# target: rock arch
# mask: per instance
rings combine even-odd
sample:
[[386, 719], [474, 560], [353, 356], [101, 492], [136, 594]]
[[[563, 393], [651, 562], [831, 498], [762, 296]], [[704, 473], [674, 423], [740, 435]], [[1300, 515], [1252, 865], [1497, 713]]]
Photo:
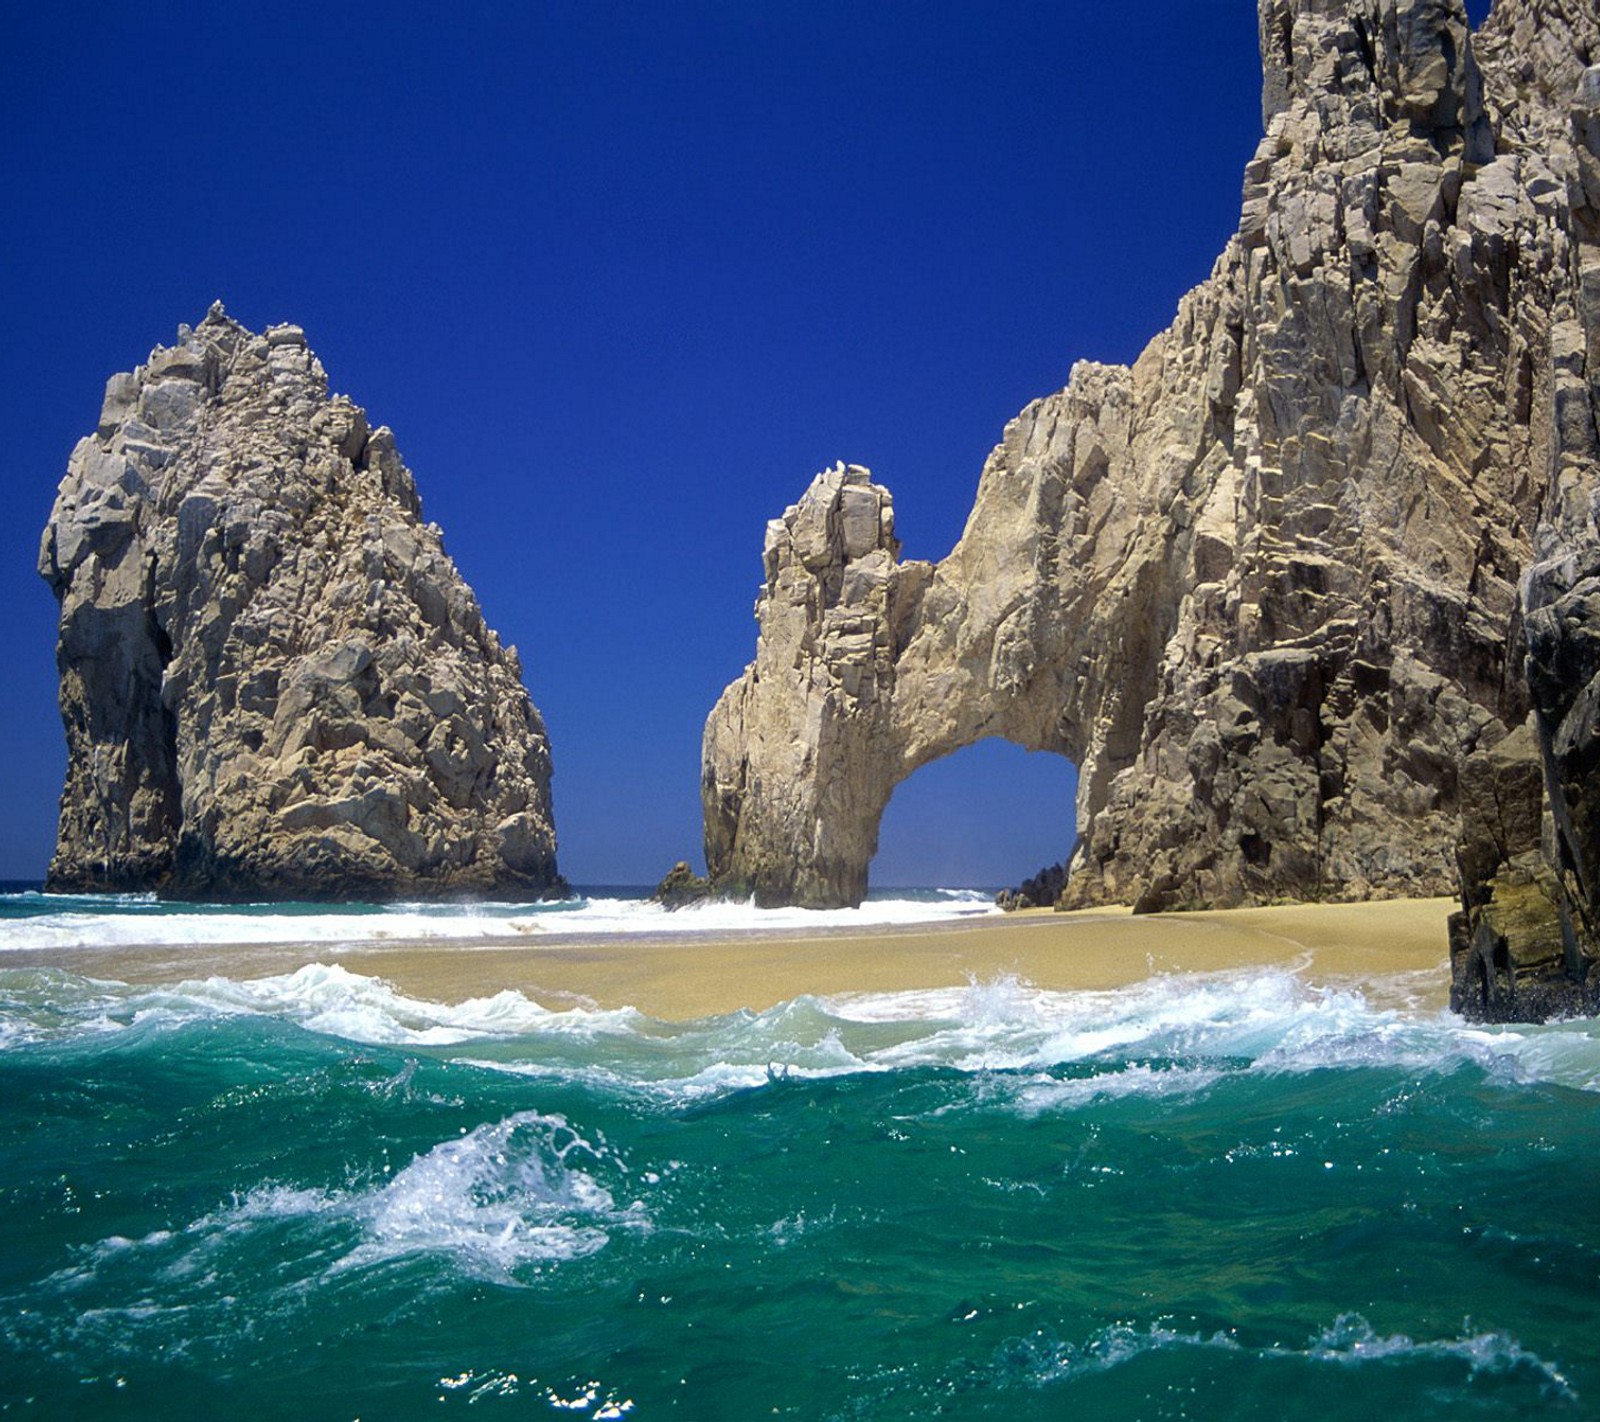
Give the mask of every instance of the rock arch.
[[1523, 722], [1530, 710], [1517, 582], [1533, 557], [1535, 528], [1596, 476], [1596, 427], [1583, 354], [1599, 329], [1580, 208], [1595, 146], [1583, 66], [1600, 58], [1600, 26], [1591, 7], [1562, 0], [1501, 0], [1480, 37], [1470, 36], [1461, 0], [1262, 0], [1264, 138], [1246, 173], [1240, 226], [1213, 270], [1131, 368], [1079, 363], [1067, 387], [1018, 415], [987, 462], [962, 540], [943, 563], [899, 562], [890, 494], [856, 465], [829, 469], [767, 530], [756, 659], [715, 706], [706, 727], [702, 783], [709, 872], [762, 901], [826, 905], [859, 902], [889, 791], [920, 765], [989, 734], [1066, 755], [1080, 765], [1079, 835], [1063, 901], [1145, 906], [1452, 892], [1464, 762]]
[[[1114, 676], [1121, 659], [1091, 656], [1092, 619], [1073, 619], [1081, 636], [1047, 662], [1034, 656], [1042, 605], [1058, 601], [1059, 521], [1068, 504], [1092, 502], [1071, 493], [1071, 470], [1054, 462], [992, 485], [1008, 516], [975, 519], [956, 551], [944, 563], [898, 562], [891, 495], [859, 467], [841, 465], [818, 476], [799, 502], [768, 527], [757, 661], [719, 703], [707, 726], [704, 782], [708, 865], [714, 877], [748, 887], [760, 901], [825, 905], [860, 902], [877, 842], [879, 820], [894, 788], [921, 767], [992, 735], [1032, 750], [1055, 752], [1084, 767], [1137, 745], [1138, 678]], [[1083, 606], [1099, 602], [1115, 611], [1119, 645], [1131, 645], [1157, 626], [1146, 577], [1125, 578], [1111, 565], [1076, 569]], [[1081, 776], [1077, 814], [1092, 813], [1105, 788]], [[1103, 478], [1098, 454], [1088, 460], [1091, 486]], [[1026, 455], [1027, 435], [1014, 428], [1016, 455]]]

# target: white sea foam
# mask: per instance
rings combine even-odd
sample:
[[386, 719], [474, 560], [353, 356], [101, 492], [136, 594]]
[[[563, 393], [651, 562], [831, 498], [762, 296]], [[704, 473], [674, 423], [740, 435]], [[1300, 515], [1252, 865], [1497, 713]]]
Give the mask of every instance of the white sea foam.
[[635, 1402], [593, 1378], [561, 1388], [540, 1384], [537, 1379], [520, 1377], [517, 1373], [499, 1369], [468, 1369], [438, 1379], [437, 1386], [446, 1391], [463, 1393], [469, 1405], [488, 1398], [510, 1398], [530, 1390], [557, 1413], [566, 1412], [596, 1422], [619, 1422], [634, 1410]]
[[139, 1027], [155, 1030], [218, 1017], [257, 1016], [287, 1020], [314, 1032], [371, 1045], [443, 1046], [498, 1038], [629, 1033], [644, 1019], [630, 1008], [613, 1011], [551, 1011], [513, 990], [446, 1005], [408, 997], [382, 980], [350, 971], [339, 964], [310, 963], [292, 973], [240, 981], [220, 976], [184, 981], [169, 987], [145, 988], [87, 979], [54, 970], [0, 971], [0, 1048]]
[[[1049, 992], [1010, 980], [958, 989], [839, 997], [829, 1008], [855, 1021], [928, 1023], [929, 1031], [874, 1055], [876, 1064], [916, 1065], [934, 1058], [965, 1070], [1023, 1070], [1071, 1062], [1174, 1060], [1196, 1068], [1219, 1062], [1264, 1073], [1367, 1066], [1446, 1072], [1469, 1062], [1509, 1081], [1544, 1081], [1585, 1090], [1600, 1090], [1600, 1023], [1587, 1020], [1520, 1026], [1475, 1026], [1450, 1013], [1374, 1007], [1358, 990], [1311, 985], [1300, 974], [1282, 969], [1162, 976], [1108, 992]], [[1166, 1091], [1171, 1072], [1151, 1072], [1152, 1088]]]
[[215, 977], [154, 989], [99, 982], [57, 971], [0, 971], [0, 1050], [77, 1040], [134, 1029], [161, 1033], [194, 1021], [233, 1017], [279, 1019], [336, 1040], [446, 1053], [481, 1068], [689, 1100], [806, 1078], [936, 1067], [1008, 1079], [1004, 1090], [1023, 1111], [1068, 1110], [1112, 1096], [1194, 1095], [1235, 1072], [1271, 1074], [1371, 1067], [1432, 1074], [1472, 1065], [1505, 1084], [1542, 1083], [1600, 1092], [1600, 1023], [1584, 1020], [1535, 1026], [1475, 1027], [1448, 1013], [1375, 1006], [1354, 990], [1318, 987], [1285, 970], [1160, 977], [1111, 992], [1053, 992], [1010, 979], [950, 989], [795, 999], [760, 1013], [739, 1012], [688, 1023], [659, 1022], [631, 1009], [546, 1009], [514, 990], [449, 1005], [409, 997], [383, 981], [334, 965], [310, 964], [292, 973], [244, 981]]
[[161, 1229], [136, 1239], [112, 1235], [83, 1250], [78, 1262], [48, 1280], [59, 1291], [72, 1291], [134, 1265], [129, 1276], [183, 1286], [210, 1275], [223, 1251], [242, 1247], [264, 1231], [295, 1229], [311, 1223], [331, 1231], [315, 1248], [302, 1241], [293, 1253], [308, 1277], [331, 1277], [408, 1258], [431, 1256], [447, 1260], [458, 1275], [511, 1285], [528, 1283], [550, 1268], [603, 1250], [616, 1230], [648, 1231], [651, 1222], [642, 1200], [619, 1205], [600, 1175], [626, 1178], [626, 1167], [606, 1147], [586, 1141], [562, 1116], [523, 1111], [441, 1142], [386, 1179], [335, 1189], [304, 1188], [274, 1182], [260, 1185], [177, 1229]]
[[631, 1008], [614, 1011], [551, 1011], [511, 989], [449, 1006], [408, 997], [381, 980], [350, 971], [339, 965], [309, 964], [292, 973], [239, 982], [223, 977], [186, 982], [164, 995], [151, 994], [136, 1010], [140, 1015], [165, 1010], [178, 1016], [241, 1013], [284, 1017], [312, 1031], [369, 1044], [440, 1046], [484, 1039], [574, 1032], [584, 1034], [628, 1032], [640, 1018]]
[[307, 905], [175, 908], [147, 896], [70, 897], [29, 894], [0, 896], [0, 955], [7, 950], [287, 943], [359, 945], [392, 942], [446, 942], [466, 944], [521, 938], [605, 937], [694, 933], [719, 934], [927, 924], [999, 913], [986, 893], [947, 888], [933, 893], [873, 896], [856, 909], [814, 910], [794, 908], [760, 909], [751, 902], [708, 902], [670, 911], [643, 898], [599, 897], [544, 904], [473, 903], [451, 904], [406, 903], [341, 910]]
[[522, 1281], [524, 1272], [583, 1257], [606, 1247], [613, 1228], [647, 1229], [650, 1222], [641, 1201], [619, 1209], [610, 1191], [588, 1172], [605, 1154], [574, 1131], [563, 1117], [522, 1112], [439, 1144], [397, 1173], [381, 1190], [361, 1198], [356, 1209], [367, 1237], [335, 1266], [339, 1271], [417, 1253], [447, 1254], [466, 1275], [507, 1283]]
[[1362, 1315], [1348, 1312], [1298, 1346], [1277, 1344], [1255, 1345], [1242, 1342], [1232, 1330], [1189, 1331], [1158, 1323], [1141, 1328], [1121, 1323], [1099, 1331], [1081, 1345], [1062, 1341], [1046, 1329], [1008, 1342], [998, 1353], [992, 1369], [1001, 1381], [1028, 1386], [1045, 1386], [1123, 1366], [1151, 1353], [1178, 1350], [1217, 1351], [1245, 1357], [1347, 1367], [1444, 1360], [1462, 1364], [1468, 1381], [1483, 1375], [1526, 1374], [1544, 1394], [1575, 1402], [1577, 1395], [1558, 1366], [1536, 1355], [1504, 1331], [1465, 1332], [1456, 1337], [1418, 1340], [1402, 1334], [1380, 1335]]

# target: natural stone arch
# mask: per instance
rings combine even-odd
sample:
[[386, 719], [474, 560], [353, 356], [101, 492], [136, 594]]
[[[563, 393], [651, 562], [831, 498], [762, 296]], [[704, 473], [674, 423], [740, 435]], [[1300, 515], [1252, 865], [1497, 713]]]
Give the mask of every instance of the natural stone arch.
[[1460, 0], [1262, 0], [1265, 136], [1246, 173], [1241, 223], [1213, 270], [1131, 368], [1078, 364], [1066, 389], [1025, 409], [987, 462], [963, 539], [943, 563], [898, 563], [889, 495], [856, 466], [828, 470], [767, 532], [757, 658], [708, 719], [702, 783], [710, 874], [767, 902], [858, 902], [889, 790], [921, 764], [988, 734], [1064, 754], [1080, 766], [1077, 850], [1063, 901], [1164, 906], [1453, 892], [1464, 763], [1522, 723], [1530, 708], [1517, 589], [1539, 522], [1575, 521], [1595, 468], [1595, 425], [1582, 356], [1597, 326], [1579, 269], [1595, 249], [1561, 172], [1589, 173], [1600, 144], [1582, 58], [1600, 47], [1590, 7], [1501, 0], [1481, 36], [1470, 36]]
[[[1080, 829], [1103, 806], [1112, 775], [1136, 753], [1151, 669], [1167, 633], [1156, 561], [1128, 557], [1126, 548], [1078, 559], [1084, 532], [1111, 511], [1107, 485], [1112, 461], [1097, 426], [1081, 441], [1053, 442], [1057, 397], [1029, 409], [993, 456], [974, 515], [958, 547], [942, 564], [898, 563], [891, 496], [863, 468], [841, 465], [818, 476], [801, 500], [768, 526], [757, 660], [719, 703], [707, 724], [703, 781], [707, 864], [713, 878], [762, 902], [825, 906], [862, 900], [882, 814], [895, 787], [921, 768], [989, 736], [1063, 756], [1081, 768], [1076, 811]], [[1076, 634], [1040, 658], [1040, 619], [1059, 616]], [[1114, 382], [1127, 373], [1092, 366], [1079, 371], [1085, 380]]]

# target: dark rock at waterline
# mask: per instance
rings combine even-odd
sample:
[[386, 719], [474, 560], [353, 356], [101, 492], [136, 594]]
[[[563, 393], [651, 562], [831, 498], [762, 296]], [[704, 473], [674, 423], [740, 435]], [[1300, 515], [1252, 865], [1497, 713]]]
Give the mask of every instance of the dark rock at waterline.
[[678, 861], [669, 871], [654, 891], [652, 899], [669, 909], [676, 909], [712, 898], [715, 891], [709, 879], [696, 875], [687, 861]]
[[1044, 867], [1035, 875], [1014, 888], [1001, 890], [996, 896], [995, 903], [1004, 911], [1010, 912], [1033, 908], [1054, 907], [1065, 885], [1067, 877], [1067, 864], [1063, 863]]

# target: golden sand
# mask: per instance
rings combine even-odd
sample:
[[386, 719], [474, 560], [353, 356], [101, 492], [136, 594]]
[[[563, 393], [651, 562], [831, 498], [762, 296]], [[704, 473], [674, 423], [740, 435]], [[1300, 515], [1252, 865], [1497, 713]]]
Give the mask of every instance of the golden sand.
[[5, 954], [5, 967], [50, 967], [133, 983], [167, 983], [219, 974], [242, 979], [289, 972], [309, 962], [337, 963], [354, 972], [385, 979], [409, 996], [452, 1003], [512, 988], [553, 1009], [579, 1003], [607, 1008], [631, 1005], [657, 1018], [688, 1019], [744, 1008], [760, 1010], [794, 997], [946, 987], [1012, 976], [1041, 988], [1105, 990], [1161, 975], [1287, 966], [1319, 985], [1352, 985], [1382, 1000], [1400, 998], [1420, 1008], [1443, 1007], [1448, 993], [1446, 922], [1453, 900], [1431, 899], [1340, 905], [1306, 905], [1133, 917], [1128, 911], [1030, 912], [940, 925], [782, 934], [617, 936], [609, 939], [419, 943], [220, 945], [26, 951]]

